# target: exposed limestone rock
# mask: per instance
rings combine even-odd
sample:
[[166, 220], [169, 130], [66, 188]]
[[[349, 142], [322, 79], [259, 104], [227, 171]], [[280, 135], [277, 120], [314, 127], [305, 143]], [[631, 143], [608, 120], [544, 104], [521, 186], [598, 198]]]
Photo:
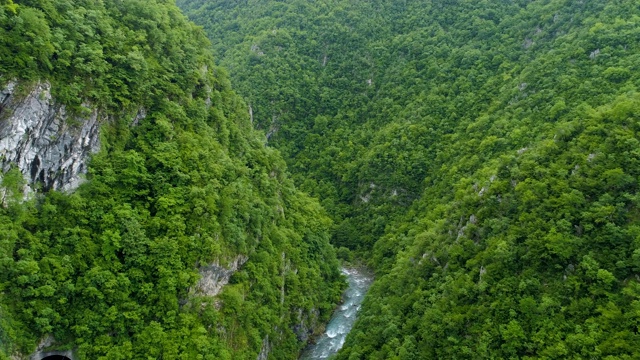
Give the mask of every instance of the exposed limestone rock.
[[200, 268], [199, 270], [201, 277], [195, 287], [195, 290], [197, 294], [209, 296], [215, 296], [219, 294], [224, 286], [228, 283], [230, 278], [248, 259], [248, 257], [244, 255], [239, 255], [234, 258], [234, 260], [226, 267], [221, 266], [218, 261], [217, 261], [212, 264]]
[[146, 109], [141, 107], [142, 108], [139, 108], [137, 113], [130, 125], [132, 127], [134, 127], [138, 125], [140, 121], [146, 118], [147, 114]]
[[298, 323], [294, 325], [293, 330], [296, 335], [297, 339], [301, 342], [308, 342], [309, 338], [313, 335], [314, 331], [321, 325], [319, 322], [319, 311], [314, 308], [308, 313], [304, 313], [302, 309], [298, 309], [297, 317]]
[[76, 360], [73, 350], [64, 350], [60, 351], [55, 349], [55, 340], [52, 335], [48, 335], [41, 340], [36, 349], [31, 355], [27, 356], [20, 354], [14, 354], [11, 356], [11, 360], [41, 360], [53, 356], [57, 359], [63, 359]]
[[263, 340], [261, 350], [257, 358], [257, 360], [267, 360], [271, 349], [271, 343], [270, 345], [268, 334]]
[[86, 173], [88, 156], [100, 149], [99, 135], [100, 122], [97, 109], [89, 109], [87, 116], [71, 118], [67, 113], [64, 106], [56, 104], [52, 98], [49, 83], [38, 83], [24, 96], [16, 95], [17, 83], [9, 82], [4, 89], [0, 90], [0, 165], [5, 173], [14, 163], [19, 168], [32, 188], [37, 183], [41, 183], [45, 190], [50, 189], [68, 191], [75, 189], [81, 183], [81, 174]]

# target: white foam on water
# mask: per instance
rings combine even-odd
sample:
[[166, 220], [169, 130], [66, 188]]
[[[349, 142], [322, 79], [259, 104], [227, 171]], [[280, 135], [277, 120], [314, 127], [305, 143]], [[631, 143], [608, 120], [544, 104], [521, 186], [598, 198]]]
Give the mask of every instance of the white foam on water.
[[340, 270], [347, 278], [349, 287], [344, 294], [344, 303], [336, 309], [330, 321], [327, 325], [325, 333], [321, 337], [317, 339], [315, 344], [309, 346], [303, 353], [300, 360], [318, 360], [327, 359], [341, 349], [345, 342], [347, 334], [349, 333], [357, 316], [358, 311], [366, 293], [373, 279], [355, 268], [348, 269], [344, 268]]

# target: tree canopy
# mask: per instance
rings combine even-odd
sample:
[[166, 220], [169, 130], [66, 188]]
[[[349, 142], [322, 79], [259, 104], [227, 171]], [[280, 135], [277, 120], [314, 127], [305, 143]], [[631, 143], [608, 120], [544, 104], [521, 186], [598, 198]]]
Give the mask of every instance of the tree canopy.
[[637, 290], [638, 214], [638, 158], [640, 10], [634, 0], [607, 2], [552, 0], [518, 1], [278, 1], [256, 2], [181, 0], [177, 4], [210, 35], [218, 62], [229, 69], [231, 81], [252, 108], [255, 125], [269, 134], [269, 144], [282, 151], [298, 187], [318, 197], [334, 221], [332, 240], [334, 246], [351, 248], [377, 270], [377, 278], [364, 303], [362, 312], [337, 359], [522, 358], [634, 358], [638, 356]]
[[[0, 83], [16, 80], [24, 89], [39, 81], [49, 81], [57, 103], [80, 112], [86, 107], [96, 107], [105, 119], [101, 129], [102, 149], [90, 159], [86, 182], [71, 195], [52, 191], [22, 202], [23, 178], [16, 167], [2, 176], [2, 192], [8, 196], [0, 210], [0, 358], [30, 353], [42, 339], [52, 334], [57, 348], [74, 350], [79, 359], [255, 359], [267, 341], [275, 358], [294, 358], [304, 344], [300, 330], [316, 332], [338, 302], [343, 285], [335, 253], [328, 240], [331, 221], [317, 202], [295, 188], [278, 151], [266, 146], [262, 135], [252, 129], [246, 103], [231, 90], [227, 74], [212, 61], [210, 46], [203, 32], [187, 20], [171, 0], [138, 1], [40, 0], [14, 2], [5, 0], [0, 1]], [[248, 258], [216, 298], [194, 291], [200, 269], [212, 263], [225, 267], [239, 256]], [[135, 124], [131, 121], [142, 109], [146, 115]]]

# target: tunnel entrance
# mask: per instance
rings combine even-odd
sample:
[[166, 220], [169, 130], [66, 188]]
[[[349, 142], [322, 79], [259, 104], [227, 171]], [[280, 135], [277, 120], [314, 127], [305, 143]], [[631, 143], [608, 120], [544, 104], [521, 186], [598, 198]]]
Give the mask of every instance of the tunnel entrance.
[[42, 360], [71, 360], [70, 358], [62, 355], [52, 355], [42, 358]]

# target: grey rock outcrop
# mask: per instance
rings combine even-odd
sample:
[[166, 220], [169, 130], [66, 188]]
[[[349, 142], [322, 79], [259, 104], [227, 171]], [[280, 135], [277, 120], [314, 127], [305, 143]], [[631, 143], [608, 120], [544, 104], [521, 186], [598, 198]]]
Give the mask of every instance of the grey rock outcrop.
[[263, 340], [261, 350], [257, 358], [257, 360], [267, 360], [269, 355], [271, 351], [271, 343], [270, 345], [268, 334]]
[[313, 334], [314, 330], [319, 326], [319, 311], [314, 308], [308, 313], [304, 313], [302, 309], [298, 309], [297, 317], [298, 321], [296, 325], [294, 325], [293, 330], [297, 337], [298, 341], [306, 343], [310, 338]]
[[199, 270], [201, 277], [195, 287], [196, 293], [208, 296], [217, 296], [225, 285], [228, 284], [230, 278], [248, 259], [248, 257], [244, 255], [238, 255], [229, 263], [227, 267], [220, 266], [219, 260], [207, 266], [201, 267]]
[[89, 108], [88, 115], [80, 117], [71, 117], [63, 105], [56, 104], [51, 95], [51, 84], [44, 82], [37, 83], [25, 96], [17, 94], [18, 84], [10, 81], [0, 92], [0, 165], [4, 173], [14, 164], [19, 168], [32, 188], [35, 184], [40, 183], [45, 191], [50, 189], [66, 191], [74, 190], [81, 183], [81, 174], [86, 173], [88, 156], [98, 151], [100, 147], [99, 135], [100, 125], [98, 110]]
[[12, 360], [41, 360], [49, 358], [75, 360], [76, 358], [73, 350], [55, 350], [56, 341], [50, 334], [41, 339], [35, 351], [31, 354], [27, 356], [20, 354], [14, 354], [9, 358]]

